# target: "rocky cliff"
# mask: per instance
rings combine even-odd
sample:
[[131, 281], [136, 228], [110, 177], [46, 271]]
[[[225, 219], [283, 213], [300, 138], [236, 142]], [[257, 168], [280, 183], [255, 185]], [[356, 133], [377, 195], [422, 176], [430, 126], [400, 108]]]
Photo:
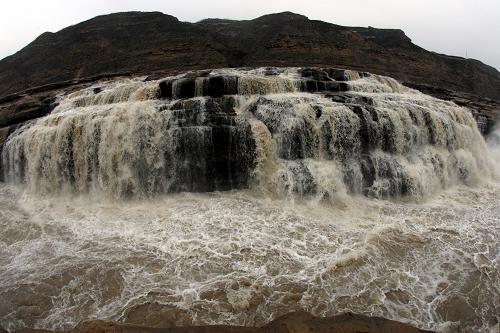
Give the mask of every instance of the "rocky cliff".
[[[46, 32], [20, 51], [0, 61], [0, 122], [3, 126], [46, 114], [50, 99], [54, 96], [46, 92], [62, 87], [103, 77], [157, 73], [170, 74], [192, 69], [254, 66], [330, 66], [366, 71], [393, 77], [404, 83], [446, 99], [460, 102], [485, 115], [483, 131], [488, 131], [500, 110], [500, 73], [495, 69], [475, 60], [443, 55], [427, 51], [415, 45], [401, 30], [345, 27], [310, 19], [304, 16], [288, 12], [263, 16], [253, 20], [243, 21], [208, 19], [195, 23], [181, 22], [177, 18], [157, 12], [129, 12], [100, 16], [54, 33]], [[489, 98], [489, 103], [482, 103], [483, 98]], [[32, 96], [44, 92], [42, 97]]]
[[263, 16], [250, 21], [238, 21], [210, 19], [195, 23], [181, 22], [174, 17], [160, 13], [129, 12], [100, 16], [54, 33], [45, 32], [22, 50], [0, 62], [0, 97], [37, 86], [113, 73], [150, 73], [156, 71], [176, 71], [190, 69], [252, 66], [331, 66], [361, 70], [393, 77], [401, 81], [429, 85], [456, 91], [471, 93], [495, 99], [500, 99], [500, 72], [475, 60], [443, 55], [427, 51], [415, 45], [401, 30], [345, 27], [315, 20], [288, 12]]

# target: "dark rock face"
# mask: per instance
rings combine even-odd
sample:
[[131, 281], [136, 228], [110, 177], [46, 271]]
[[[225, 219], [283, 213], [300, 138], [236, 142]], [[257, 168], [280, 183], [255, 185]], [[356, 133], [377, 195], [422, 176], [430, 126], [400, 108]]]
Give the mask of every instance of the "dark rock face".
[[130, 12], [97, 17], [91, 20], [64, 29], [57, 33], [44, 33], [17, 54], [6, 58], [0, 62], [0, 96], [30, 88], [58, 82], [92, 77], [107, 73], [134, 73], [151, 72], [150, 70], [182, 70], [205, 67], [213, 68], [226, 66], [225, 58], [215, 50], [216, 44], [209, 32], [192, 24], [180, 22], [174, 17], [160, 13], [144, 13]]
[[422, 92], [444, 100], [452, 101], [458, 105], [466, 107], [471, 110], [481, 133], [485, 135], [490, 133], [494, 128], [495, 124], [500, 121], [500, 100], [487, 98], [463, 92], [456, 91], [419, 84], [406, 83], [404, 84]]
[[[0, 128], [13, 125], [48, 114], [55, 105], [55, 97], [58, 90], [81, 86], [105, 78], [145, 74], [150, 74], [149, 80], [194, 69], [246, 66], [294, 66], [307, 67], [313, 65], [324, 68], [305, 68], [301, 74], [307, 80], [299, 90], [306, 92], [330, 91], [339, 92], [348, 91], [345, 70], [332, 69], [332, 65], [391, 76], [425, 93], [469, 107], [473, 111], [481, 132], [486, 135], [500, 116], [500, 72], [477, 61], [441, 55], [427, 51], [415, 45], [399, 30], [343, 27], [319, 21], [310, 20], [303, 16], [291, 13], [267, 15], [250, 21], [238, 21], [211, 19], [193, 24], [179, 21], [174, 17], [160, 13], [129, 12], [100, 16], [54, 33], [44, 33], [19, 52], [0, 61]], [[176, 84], [166, 81], [160, 85], [160, 98], [187, 98], [195, 96], [195, 78], [188, 77]], [[205, 80], [202, 95], [216, 97], [236, 92], [237, 78], [210, 77]], [[272, 67], [268, 67], [267, 75], [279, 74]]]
[[[247, 21], [237, 21], [213, 19], [193, 23], [181, 22], [174, 17], [156, 12], [150, 13], [131, 12], [100, 16], [54, 33], [44, 33], [19, 52], [0, 61], [0, 97], [35, 87], [88, 78], [106, 74], [149, 74], [157, 71], [178, 72], [190, 69], [253, 66], [322, 66], [348, 68], [391, 76], [401, 81], [432, 86], [496, 99], [500, 99], [500, 72], [478, 61], [442, 55], [427, 51], [411, 43], [410, 39], [400, 30], [344, 27], [320, 21], [310, 20], [305, 16], [289, 13], [271, 14]], [[320, 72], [306, 72], [312, 79], [322, 81]], [[343, 72], [329, 73], [334, 80], [342, 80]]]
[[28, 96], [25, 98], [18, 100], [17, 103], [12, 104], [8, 104], [8, 106], [0, 106], [0, 127], [8, 126], [24, 122], [34, 118], [43, 117], [51, 112], [57, 104], [53, 96], [42, 95], [40, 96]]
[[[11, 131], [10, 127], [5, 127], [0, 129], [0, 156], [1, 156], [3, 149], [5, 140], [7, 139]], [[3, 171], [3, 165], [4, 164], [0, 163], [0, 181], [4, 181], [3, 176], [4, 178]]]
[[213, 76], [209, 78], [200, 77], [196, 78], [186, 78], [179, 80], [175, 80], [167, 79], [159, 83], [160, 91], [160, 98], [179, 99], [191, 98], [195, 96], [195, 79], [202, 80], [201, 89], [199, 95], [203, 96], [218, 97], [225, 95], [233, 95], [237, 94], [238, 82], [238, 78], [235, 76], [224, 76]]
[[[177, 97], [174, 103], [158, 106], [155, 110], [158, 114], [155, 123], [142, 119], [134, 119], [141, 124], [129, 130], [129, 136], [139, 149], [125, 152], [118, 157], [119, 163], [128, 165], [136, 181], [120, 184], [116, 195], [121, 198], [144, 197], [151, 197], [159, 193], [172, 192], [203, 192], [241, 188], [247, 188], [255, 163], [255, 144], [249, 124], [238, 121], [234, 108], [234, 98], [230, 96], [215, 98], [191, 99], [194, 89], [193, 79], [181, 79], [170, 83], [173, 93]], [[106, 130], [100, 125], [87, 127], [88, 123], [84, 122], [72, 122], [70, 126], [71, 130], [63, 135], [64, 148], [58, 151], [57, 164], [62, 166], [60, 177], [61, 183], [55, 184], [56, 188], [63, 183], [73, 187], [80, 180], [77, 156], [84, 158], [87, 162], [85, 168], [89, 174], [82, 178], [99, 179], [109, 186], [119, 177], [116, 172], [106, 173], [101, 172], [104, 167], [97, 156], [98, 152], [96, 147], [102, 142]], [[4, 172], [1, 154], [7, 137], [23, 124], [0, 128], [0, 181], [3, 181]], [[80, 146], [78, 139], [83, 127], [88, 129], [92, 142]], [[24, 160], [24, 147], [19, 157], [21, 173], [19, 179], [22, 184], [26, 173]], [[163, 143], [154, 145], [149, 139], [154, 134], [163, 133]], [[160, 159], [156, 167], [146, 162], [151, 153]], [[120, 118], [114, 118], [115, 125], [119, 126]], [[119, 142], [111, 142], [116, 147]], [[89, 183], [84, 186], [88, 190]], [[166, 84], [162, 81], [160, 87]], [[48, 141], [47, 145], [54, 144]], [[53, 125], [57, 126], [57, 120]]]
[[[45, 116], [51, 112], [57, 105], [55, 94], [55, 92], [48, 92], [46, 93], [36, 93], [31, 95], [17, 96], [11, 99], [4, 99], [2, 104], [0, 100], [0, 155], [1, 155], [5, 141], [10, 134], [20, 125], [27, 121]], [[0, 181], [3, 181], [3, 173], [2, 166], [0, 163]]]
[[236, 188], [247, 188], [250, 177], [250, 173], [255, 164], [255, 145], [249, 124], [237, 124], [231, 102], [226, 98], [219, 99], [208, 99], [202, 107], [198, 101], [179, 101], [169, 110], [162, 111], [173, 113], [172, 120], [176, 127], [172, 135], [172, 146], [170, 152], [166, 158], [170, 167], [166, 172], [171, 174], [167, 178], [176, 180], [170, 186], [169, 191], [174, 192], [203, 192], [219, 190], [228, 190]]
[[237, 94], [238, 81], [237, 77], [218, 76], [210, 78], [204, 87], [204, 91], [203, 94], [214, 97], [219, 97], [225, 95], [232, 95]]

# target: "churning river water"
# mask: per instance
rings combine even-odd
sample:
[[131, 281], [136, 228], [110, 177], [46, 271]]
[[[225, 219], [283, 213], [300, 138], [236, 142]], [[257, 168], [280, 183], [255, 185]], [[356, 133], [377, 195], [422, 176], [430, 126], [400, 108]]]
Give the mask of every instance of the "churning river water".
[[[87, 319], [103, 319], [152, 326], [219, 324], [258, 326], [289, 312], [303, 310], [322, 317], [349, 311], [372, 316], [380, 316], [443, 332], [498, 332], [500, 319], [500, 197], [498, 136], [488, 149], [468, 109], [421, 94], [384, 77], [350, 72], [349, 92], [330, 96], [304, 92], [315, 81], [303, 81], [295, 68], [265, 75], [260, 72], [228, 71], [192, 81], [183, 77], [159, 83], [130, 80], [84, 90], [61, 98], [59, 107], [50, 115], [20, 127], [7, 139], [2, 156], [5, 183], [0, 183], [0, 325], [8, 329], [24, 328], [68, 329]], [[210, 82], [221, 83], [220, 87], [235, 97], [218, 99], [203, 96]], [[183, 89], [190, 85], [196, 88], [196, 98], [182, 99]], [[329, 80], [329, 89], [338, 89], [338, 83]]]
[[280, 315], [296, 310], [305, 310], [322, 317], [348, 311], [400, 320], [425, 328], [438, 330], [459, 325], [464, 332], [494, 332], [500, 319], [500, 184], [493, 183], [477, 188], [458, 187], [443, 192], [422, 203], [406, 203], [349, 196], [339, 207], [265, 199], [244, 191], [204, 194], [178, 194], [140, 202], [111, 202], [99, 199], [32, 196], [11, 185], [0, 185], [0, 324], [8, 328], [31, 327], [58, 329], [69, 328], [88, 318], [108, 319], [154, 326], [213, 324], [261, 325]]

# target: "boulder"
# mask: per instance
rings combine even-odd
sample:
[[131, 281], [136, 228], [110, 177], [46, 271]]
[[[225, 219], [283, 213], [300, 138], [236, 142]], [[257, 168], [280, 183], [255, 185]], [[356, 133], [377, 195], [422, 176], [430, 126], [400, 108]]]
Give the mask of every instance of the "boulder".
[[238, 78], [235, 76], [213, 76], [208, 79], [207, 86], [207, 92], [204, 91], [204, 95], [215, 97], [219, 97], [225, 95], [233, 95], [238, 93]]
[[184, 79], [179, 79], [172, 82], [172, 98], [175, 99], [180, 99], [191, 98], [195, 96], [195, 79], [189, 78], [182, 78]]

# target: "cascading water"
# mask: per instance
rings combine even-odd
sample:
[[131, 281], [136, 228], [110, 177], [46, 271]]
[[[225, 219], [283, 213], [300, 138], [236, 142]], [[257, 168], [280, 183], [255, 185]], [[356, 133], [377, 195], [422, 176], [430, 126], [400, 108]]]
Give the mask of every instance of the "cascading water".
[[247, 188], [263, 188], [280, 196], [311, 196], [330, 199], [338, 193], [360, 193], [375, 197], [409, 196], [419, 198], [456, 183], [472, 184], [493, 175], [493, 168], [481, 136], [470, 113], [452, 103], [435, 99], [404, 87], [390, 78], [348, 71], [346, 79], [354, 77], [350, 82], [307, 80], [298, 69], [272, 70], [259, 69], [246, 71], [222, 70], [203, 73], [205, 77], [180, 76], [159, 82], [123, 81], [97, 88], [93, 87], [62, 97], [59, 105], [49, 116], [25, 125], [12, 134], [4, 147], [2, 161], [6, 181], [25, 184], [34, 192], [58, 193], [67, 191], [79, 193], [98, 190], [114, 197], [151, 197], [160, 193], [187, 191], [208, 191]]
[[301, 309], [323, 317], [349, 311], [408, 322], [419, 327], [443, 331], [496, 332], [500, 318], [500, 256], [498, 146], [493, 135], [487, 147], [468, 109], [414, 91], [387, 77], [334, 69], [261, 68], [199, 71], [155, 81], [139, 78], [105, 82], [58, 97], [58, 105], [51, 114], [18, 127], [9, 137], [2, 150], [2, 168], [5, 181], [0, 188], [0, 325], [12, 329], [27, 327], [59, 329], [74, 327], [80, 320], [96, 318], [154, 326], [218, 324], [261, 325], [285, 313]]

